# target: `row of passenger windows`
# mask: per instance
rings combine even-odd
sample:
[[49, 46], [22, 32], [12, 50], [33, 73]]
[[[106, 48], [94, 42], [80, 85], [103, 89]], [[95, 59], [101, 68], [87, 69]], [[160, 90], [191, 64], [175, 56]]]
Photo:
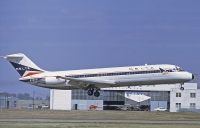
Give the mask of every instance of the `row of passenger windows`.
[[151, 71], [144, 71], [130, 72], [124, 72], [110, 73], [95, 74], [81, 75], [76, 75], [66, 76], [69, 77], [79, 78], [86, 77], [93, 77], [106, 76], [110, 76], [121, 75], [125, 75], [140, 74], [144, 74], [155, 73], [159, 73], [162, 71], [158, 70], [153, 70]]

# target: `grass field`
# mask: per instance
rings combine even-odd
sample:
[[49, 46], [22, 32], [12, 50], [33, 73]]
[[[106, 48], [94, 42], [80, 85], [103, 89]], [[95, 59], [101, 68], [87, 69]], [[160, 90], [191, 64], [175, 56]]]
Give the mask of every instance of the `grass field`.
[[108, 128], [106, 127], [113, 128], [169, 128], [200, 128], [200, 113], [180, 113], [158, 112], [145, 112], [123, 111], [46, 111], [48, 110], [43, 111], [13, 110], [4, 110], [0, 112], [0, 128]]

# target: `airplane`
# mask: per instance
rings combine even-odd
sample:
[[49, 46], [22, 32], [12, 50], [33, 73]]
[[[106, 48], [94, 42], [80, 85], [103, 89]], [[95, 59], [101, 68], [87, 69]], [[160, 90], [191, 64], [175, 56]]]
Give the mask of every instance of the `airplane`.
[[53, 89], [71, 90], [76, 89], [82, 89], [87, 90], [87, 94], [90, 96], [95, 95], [93, 96], [97, 97], [101, 96], [99, 90], [103, 88], [115, 87], [132, 86], [150, 85], [163, 84], [173, 84], [180, 83], [180, 89], [183, 90], [185, 89], [182, 86], [184, 83], [194, 79], [194, 75], [192, 73], [185, 71], [178, 66], [169, 64], [146, 65], [137, 66], [115, 67], [108, 68], [90, 69], [77, 70], [61, 71], [47, 71], [40, 68], [35, 64], [25, 55], [21, 53], [16, 53], [18, 54], [13, 54], [4, 56], [5, 59], [10, 62], [20, 75], [22, 77], [19, 80], [36, 86]]

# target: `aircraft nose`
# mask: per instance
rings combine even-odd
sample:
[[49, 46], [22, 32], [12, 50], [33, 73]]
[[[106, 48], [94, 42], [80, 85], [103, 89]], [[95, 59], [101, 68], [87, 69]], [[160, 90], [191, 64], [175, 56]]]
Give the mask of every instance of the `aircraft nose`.
[[195, 76], [194, 78], [194, 74], [192, 74], [192, 80], [194, 80]]

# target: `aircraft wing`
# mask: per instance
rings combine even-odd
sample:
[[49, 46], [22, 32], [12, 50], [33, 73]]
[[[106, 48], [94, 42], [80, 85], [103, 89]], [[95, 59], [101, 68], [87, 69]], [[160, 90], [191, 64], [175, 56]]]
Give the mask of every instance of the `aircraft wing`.
[[88, 86], [92, 85], [99, 88], [111, 87], [116, 84], [114, 81], [106, 80], [101, 81], [103, 80], [90, 80], [77, 78], [67, 77], [60, 76], [56, 76], [56, 78], [59, 78], [64, 79], [69, 81], [69, 84], [71, 84], [75, 86], [77, 86], [81, 88], [86, 88]]

